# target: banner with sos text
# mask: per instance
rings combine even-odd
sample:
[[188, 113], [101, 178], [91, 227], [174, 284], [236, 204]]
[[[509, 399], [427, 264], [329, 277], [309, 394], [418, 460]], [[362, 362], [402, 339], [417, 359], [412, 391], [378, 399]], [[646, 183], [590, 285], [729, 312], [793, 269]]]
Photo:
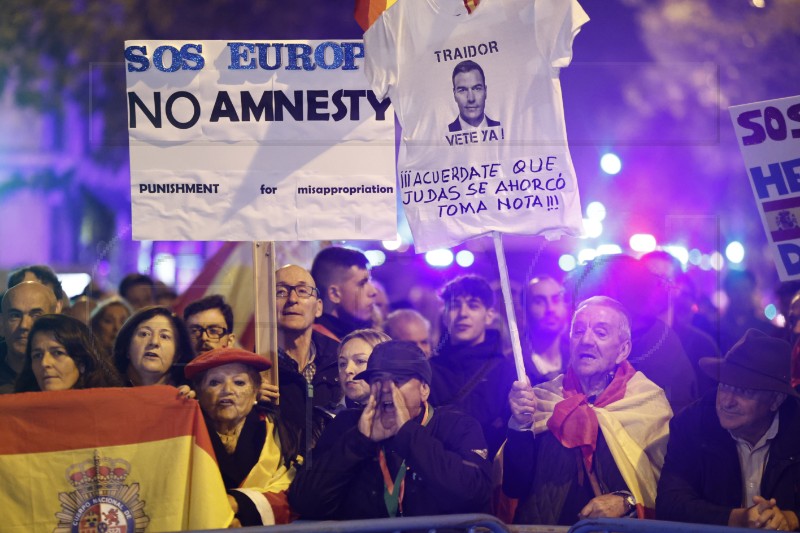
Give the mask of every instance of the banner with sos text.
[[768, 239], [772, 247], [776, 264], [781, 280], [800, 279], [800, 96], [791, 97], [730, 107], [730, 112], [754, 195]]
[[396, 205], [394, 151], [394, 113], [388, 98], [376, 98], [363, 73], [364, 49], [361, 41], [129, 41], [125, 43], [131, 171], [133, 238], [153, 240], [294, 241], [298, 240], [391, 239], [396, 238]]

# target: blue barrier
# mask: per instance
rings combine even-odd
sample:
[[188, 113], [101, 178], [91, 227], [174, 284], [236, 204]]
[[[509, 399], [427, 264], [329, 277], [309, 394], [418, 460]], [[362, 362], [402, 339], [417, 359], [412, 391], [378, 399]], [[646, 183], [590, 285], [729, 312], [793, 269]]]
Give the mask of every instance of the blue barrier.
[[[587, 533], [752, 533], [751, 529], [677, 522], [625, 518], [611, 519], [603, 518], [583, 520], [570, 527], [562, 526], [527, 525], [507, 525], [491, 515], [481, 514], [461, 514], [343, 521], [301, 521], [279, 526], [258, 526], [239, 529], [245, 533], [385, 533], [417, 531], [434, 532], [440, 529], [470, 533], [478, 531], [488, 531], [492, 533], [543, 533], [550, 532]], [[203, 533], [229, 533], [229, 529], [207, 530]]]
[[568, 533], [743, 533], [747, 532], [752, 533], [750, 529], [734, 527], [653, 520], [641, 520], [626, 518], [617, 519], [600, 518], [582, 520], [571, 527]]
[[[243, 528], [237, 531], [249, 533], [383, 533], [411, 531], [425, 531], [430, 532], [439, 529], [457, 530], [473, 533], [478, 529], [495, 533], [510, 533], [510, 529], [502, 522], [495, 517], [484, 514], [462, 514], [458, 515], [443, 515], [344, 521], [331, 521], [297, 522], [285, 525], [273, 526], [262, 526]], [[229, 529], [211, 530], [217, 533], [231, 533]], [[207, 529], [204, 533], [210, 533]]]

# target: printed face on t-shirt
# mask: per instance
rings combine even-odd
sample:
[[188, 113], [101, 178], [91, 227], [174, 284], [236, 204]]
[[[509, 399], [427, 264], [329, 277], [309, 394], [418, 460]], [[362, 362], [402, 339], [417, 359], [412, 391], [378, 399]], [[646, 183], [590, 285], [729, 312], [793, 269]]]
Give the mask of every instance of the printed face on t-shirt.
[[455, 75], [453, 79], [453, 87], [454, 97], [459, 109], [459, 113], [462, 120], [472, 126], [477, 126], [483, 121], [486, 95], [486, 86], [483, 78], [481, 74], [478, 70], [471, 70], [466, 72], [461, 72]]

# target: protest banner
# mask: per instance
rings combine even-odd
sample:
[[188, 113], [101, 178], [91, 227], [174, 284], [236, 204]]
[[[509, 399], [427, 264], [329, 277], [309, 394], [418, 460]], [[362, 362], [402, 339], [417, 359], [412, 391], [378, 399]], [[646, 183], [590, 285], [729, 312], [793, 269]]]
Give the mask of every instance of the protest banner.
[[754, 196], [781, 280], [786, 281], [800, 278], [800, 96], [784, 98], [729, 107], [729, 109]]
[[5, 435], [0, 441], [0, 506], [3, 511], [3, 531], [8, 533], [94, 531], [120, 532], [149, 531], [170, 531], [225, 528], [233, 520], [233, 516], [199, 404], [194, 400], [178, 399], [176, 388], [164, 386], [22, 393], [0, 397], [0, 424]]
[[360, 41], [126, 41], [125, 50], [131, 169], [133, 239], [174, 240], [276, 241], [348, 239], [393, 239], [396, 235], [396, 196], [394, 158], [394, 116], [390, 101], [369, 91], [363, 72], [364, 48]]

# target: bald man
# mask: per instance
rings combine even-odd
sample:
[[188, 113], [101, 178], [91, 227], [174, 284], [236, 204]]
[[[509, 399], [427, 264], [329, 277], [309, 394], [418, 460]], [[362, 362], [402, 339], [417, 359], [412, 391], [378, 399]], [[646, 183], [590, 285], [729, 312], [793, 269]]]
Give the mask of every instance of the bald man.
[[[330, 410], [341, 400], [343, 393], [338, 381], [338, 371], [337, 360], [339, 343], [327, 336], [312, 329], [316, 319], [322, 315], [323, 303], [315, 282], [308, 270], [296, 265], [286, 265], [276, 271], [276, 314], [277, 318], [280, 408], [282, 416], [306, 429], [313, 426], [310, 436], [318, 435], [322, 428], [319, 417], [312, 412], [314, 406]], [[315, 439], [310, 438], [304, 443], [308, 446], [313, 446]]]
[[432, 356], [432, 347], [430, 339], [430, 323], [425, 317], [415, 310], [411, 309], [399, 309], [389, 314], [384, 325], [384, 331], [394, 340], [401, 340], [415, 343], [423, 352], [428, 359]]
[[61, 312], [61, 305], [54, 293], [50, 288], [36, 281], [24, 281], [7, 290], [0, 305], [0, 333], [5, 339], [0, 345], [0, 394], [13, 392], [14, 381], [21, 370], [23, 365], [29, 332], [34, 321], [42, 315]]

